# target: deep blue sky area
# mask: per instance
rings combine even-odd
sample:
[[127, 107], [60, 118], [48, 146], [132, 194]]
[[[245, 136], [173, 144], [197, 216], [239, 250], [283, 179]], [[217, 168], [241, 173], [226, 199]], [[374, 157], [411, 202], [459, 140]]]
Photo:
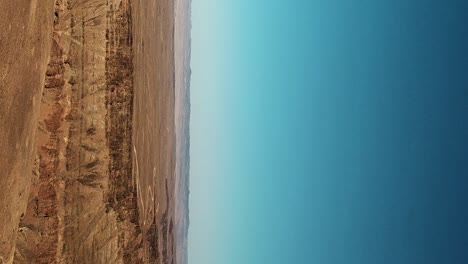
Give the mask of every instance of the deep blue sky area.
[[295, 1], [261, 0], [193, 0], [192, 4], [191, 171], [189, 261], [194, 264], [467, 264], [468, 258], [468, 1], [400, 0], [303, 0]]

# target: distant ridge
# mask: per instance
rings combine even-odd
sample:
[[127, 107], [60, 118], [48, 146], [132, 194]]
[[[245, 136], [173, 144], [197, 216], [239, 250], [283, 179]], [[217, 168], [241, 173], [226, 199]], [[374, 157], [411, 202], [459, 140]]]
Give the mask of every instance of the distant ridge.
[[191, 0], [176, 0], [174, 10], [175, 27], [174, 31], [175, 81], [175, 118], [176, 144], [176, 160], [175, 173], [176, 177], [175, 192], [176, 203], [175, 208], [176, 234], [176, 264], [184, 264], [188, 263], [187, 243], [189, 223], [189, 191], [190, 151], [190, 92], [191, 70], [190, 66], [191, 52]]

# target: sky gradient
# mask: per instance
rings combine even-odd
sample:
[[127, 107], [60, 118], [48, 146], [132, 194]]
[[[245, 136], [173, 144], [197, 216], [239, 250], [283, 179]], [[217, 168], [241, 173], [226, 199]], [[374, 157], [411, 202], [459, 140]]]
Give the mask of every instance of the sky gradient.
[[463, 1], [301, 0], [297, 1], [261, 0], [192, 0], [191, 159], [189, 253], [189, 264], [282, 264], [286, 263], [349, 264], [413, 264], [468, 263], [468, 55], [468, 5]]

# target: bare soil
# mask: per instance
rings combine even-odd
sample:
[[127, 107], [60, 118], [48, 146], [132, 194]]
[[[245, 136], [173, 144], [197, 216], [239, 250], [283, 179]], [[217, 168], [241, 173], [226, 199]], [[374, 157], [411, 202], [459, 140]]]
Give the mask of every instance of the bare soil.
[[134, 35], [135, 95], [134, 121], [135, 165], [139, 198], [139, 207], [141, 214], [141, 227], [144, 238], [144, 248], [150, 263], [175, 263], [174, 217], [175, 161], [175, 150], [176, 146], [174, 117], [175, 97], [174, 34], [174, 0], [148, 1], [136, 0], [134, 4]]
[[53, 3], [49, 2], [40, 3], [36, 0], [20, 0], [16, 1], [0, 0], [0, 114], [0, 181], [3, 186], [0, 192], [0, 263], [11, 263], [15, 247], [15, 238], [18, 231], [18, 223], [26, 207], [31, 180], [31, 173], [33, 165], [36, 142], [36, 130], [42, 90], [44, 86], [44, 76], [49, 56], [50, 45], [52, 38], [51, 33], [53, 12], [49, 12], [53, 7]]
[[[186, 258], [176, 258], [177, 251], [186, 249], [186, 239], [176, 239], [176, 235], [185, 234], [188, 223], [186, 207], [188, 184], [184, 182], [183, 188], [176, 187], [182, 176], [176, 173], [179, 162], [178, 144], [185, 141], [176, 136], [176, 129], [183, 127], [185, 132], [181, 134], [188, 137], [188, 127], [179, 120], [188, 120], [186, 108], [184, 118], [177, 118], [176, 104], [177, 100], [174, 33], [175, 27], [173, 0], [142, 2], [138, 0], [58, 0], [39, 3], [35, 0], [1, 1], [2, 11], [0, 18], [0, 89], [0, 145], [2, 149], [0, 156], [1, 179], [8, 187], [0, 195], [0, 263], [184, 263]], [[175, 215], [178, 196], [184, 197], [182, 214]], [[179, 241], [185, 241], [182, 247], [178, 245]]]

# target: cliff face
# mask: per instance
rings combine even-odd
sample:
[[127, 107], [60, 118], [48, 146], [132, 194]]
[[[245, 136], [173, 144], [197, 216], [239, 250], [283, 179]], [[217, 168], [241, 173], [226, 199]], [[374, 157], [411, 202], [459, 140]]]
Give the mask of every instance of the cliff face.
[[[177, 257], [177, 252], [186, 252], [188, 180], [188, 89], [176, 89], [176, 49], [188, 47], [175, 45], [174, 0], [149, 1], [131, 0], [57, 0], [41, 2], [37, 0], [21, 0], [13, 2], [0, 0], [5, 17], [0, 17], [0, 26], [8, 31], [0, 31], [0, 106], [1, 180], [7, 186], [0, 194], [0, 263], [154, 263], [169, 264], [184, 263], [186, 259]], [[184, 57], [184, 70], [188, 60]], [[188, 84], [188, 79], [184, 77], [183, 83]]]
[[20, 222], [14, 263], [143, 263], [144, 258], [141, 246], [142, 237], [139, 227], [135, 182], [132, 172], [132, 124], [133, 82], [131, 20], [131, 10], [128, 1], [86, 0], [58, 0], [55, 4], [54, 30], [49, 63], [47, 67], [43, 96], [40, 106], [36, 164], [26, 212]]

